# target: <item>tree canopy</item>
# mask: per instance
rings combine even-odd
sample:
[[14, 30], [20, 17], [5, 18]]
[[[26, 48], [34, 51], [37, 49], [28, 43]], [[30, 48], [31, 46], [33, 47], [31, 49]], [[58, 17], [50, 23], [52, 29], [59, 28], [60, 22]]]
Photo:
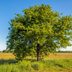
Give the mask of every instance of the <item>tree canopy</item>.
[[34, 55], [37, 56], [37, 60], [39, 60], [39, 57], [45, 54], [45, 55], [49, 52], [53, 52], [62, 47], [66, 47], [71, 45], [70, 41], [72, 40], [72, 17], [70, 16], [59, 16], [61, 15], [57, 12], [52, 10], [52, 8], [48, 5], [41, 5], [39, 6], [34, 6], [27, 9], [23, 10], [23, 14], [21, 15], [22, 14], [17, 14], [15, 18], [11, 20], [10, 25], [8, 38], [7, 45], [9, 47], [6, 47], [10, 50], [16, 55], [17, 59], [22, 59], [26, 56], [30, 55]]

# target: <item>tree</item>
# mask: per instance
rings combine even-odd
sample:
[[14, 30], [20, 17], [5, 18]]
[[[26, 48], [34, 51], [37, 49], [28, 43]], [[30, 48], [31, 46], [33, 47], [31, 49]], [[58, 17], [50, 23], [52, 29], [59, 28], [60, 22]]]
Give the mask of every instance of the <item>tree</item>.
[[60, 16], [58, 12], [53, 11], [51, 7], [48, 5], [42, 5], [38, 6], [34, 6], [27, 9], [23, 10], [23, 14], [21, 15], [22, 14], [17, 14], [15, 18], [11, 20], [10, 25], [8, 38], [7, 45], [8, 47], [7, 48], [12, 51], [14, 51], [12, 52], [16, 55], [17, 59], [18, 59], [22, 60], [25, 56], [30, 55], [35, 55], [37, 57], [37, 61], [39, 60], [42, 55], [46, 55], [50, 52], [53, 52], [62, 47], [66, 47], [71, 45], [70, 40], [72, 40], [72, 17], [70, 16]]

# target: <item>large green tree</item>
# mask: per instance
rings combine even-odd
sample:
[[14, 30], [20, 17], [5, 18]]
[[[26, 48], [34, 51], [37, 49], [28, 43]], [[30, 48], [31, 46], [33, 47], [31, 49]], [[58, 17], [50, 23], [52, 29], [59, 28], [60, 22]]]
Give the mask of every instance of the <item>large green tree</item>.
[[27, 9], [23, 10], [23, 14], [21, 15], [22, 14], [17, 14], [15, 18], [11, 20], [10, 25], [8, 39], [7, 43], [8, 47], [9, 51], [10, 50], [16, 55], [17, 59], [23, 59], [25, 56], [30, 55], [35, 55], [37, 58], [37, 62], [41, 56], [44, 55], [45, 55], [50, 52], [53, 52], [62, 47], [66, 47], [71, 45], [70, 41], [72, 40], [72, 17], [70, 16], [60, 16], [58, 12], [53, 11], [51, 7], [48, 5], [41, 5], [39, 6], [34, 6]]

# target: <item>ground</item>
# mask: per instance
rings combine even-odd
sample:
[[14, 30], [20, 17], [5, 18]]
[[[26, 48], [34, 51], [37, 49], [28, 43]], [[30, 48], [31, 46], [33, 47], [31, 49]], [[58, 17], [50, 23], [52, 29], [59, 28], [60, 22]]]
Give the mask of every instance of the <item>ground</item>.
[[49, 55], [45, 57], [44, 58], [44, 59], [38, 62], [34, 59], [27, 59], [22, 61], [16, 62], [15, 57], [13, 54], [9, 53], [0, 53], [0, 72], [72, 72], [72, 53], [56, 53], [52, 54], [52, 53]]

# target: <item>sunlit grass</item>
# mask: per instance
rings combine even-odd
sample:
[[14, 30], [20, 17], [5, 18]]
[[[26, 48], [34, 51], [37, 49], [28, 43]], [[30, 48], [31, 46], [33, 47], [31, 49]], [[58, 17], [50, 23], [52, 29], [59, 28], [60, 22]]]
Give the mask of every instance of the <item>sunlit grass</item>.
[[[44, 57], [44, 59], [72, 59], [72, 53], [50, 53], [50, 54]], [[15, 59], [15, 56], [11, 53], [0, 53], [0, 59]], [[36, 59], [37, 58], [33, 57], [28, 56], [27, 58], [31, 59], [29, 58], [33, 59], [32, 58]]]
[[11, 53], [0, 53], [0, 59], [5, 59], [6, 60], [11, 59], [15, 59], [15, 56]]
[[24, 60], [14, 64], [13, 63], [9, 64], [1, 64], [0, 67], [0, 72], [71, 72], [72, 70], [72, 59], [62, 59], [60, 60], [52, 60], [38, 61], [40, 62], [34, 61]]
[[57, 53], [55, 54], [50, 54], [49, 56], [45, 56], [41, 61], [37, 62], [36, 59], [37, 58], [29, 57], [28, 57], [22, 61], [16, 62], [15, 57], [11, 54], [12, 55], [8, 54], [10, 55], [7, 54], [7, 57], [5, 53], [5, 56], [4, 54], [5, 58], [3, 57], [0, 61], [0, 72], [72, 72], [72, 54], [70, 53]]

